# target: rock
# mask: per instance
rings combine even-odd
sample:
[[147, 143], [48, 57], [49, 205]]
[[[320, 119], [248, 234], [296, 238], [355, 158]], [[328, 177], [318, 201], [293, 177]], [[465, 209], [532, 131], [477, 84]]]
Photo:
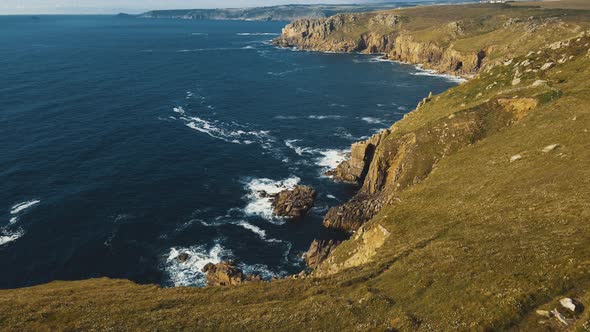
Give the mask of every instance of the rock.
[[519, 154], [515, 155], [510, 158], [510, 163], [520, 160], [524, 157], [523, 156]]
[[274, 198], [278, 196], [278, 194], [271, 194], [263, 190], [262, 190], [258, 192], [258, 195], [262, 198], [268, 198], [266, 197]]
[[187, 253], [183, 252], [184, 253], [180, 253], [176, 258], [177, 261], [181, 263], [183, 263], [187, 261], [190, 257], [191, 256]]
[[569, 324], [565, 316], [562, 314], [555, 308], [550, 312], [552, 316], [553, 316], [561, 323], [567, 326]]
[[564, 298], [560, 300], [560, 302], [561, 306], [575, 313], [581, 313], [583, 310], [583, 306], [579, 301], [569, 298]]
[[203, 273], [207, 273], [210, 270], [214, 268], [215, 268], [215, 264], [213, 263], [208, 263], [203, 267], [202, 271]]
[[560, 304], [565, 308], [569, 309], [570, 311], [574, 312], [576, 311], [576, 307], [571, 298], [564, 298], [560, 300]]
[[546, 84], [546, 81], [544, 80], [537, 80], [531, 85], [534, 87], [540, 86]]
[[317, 239], [313, 241], [305, 255], [305, 260], [309, 268], [315, 269], [321, 262], [325, 260], [333, 249], [341, 243], [339, 241], [329, 240], [317, 240]]
[[554, 67], [555, 65], [555, 63], [551, 62], [547, 62], [549, 63], [545, 63], [541, 68], [541, 70], [546, 71], [544, 70], [548, 70]]
[[552, 144], [550, 145], [549, 145], [544, 148], [543, 148], [542, 152], [547, 153], [551, 152], [558, 148], [559, 147], [561, 146], [558, 144]]
[[273, 211], [275, 215], [296, 219], [303, 217], [313, 206], [316, 196], [316, 192], [312, 187], [299, 185], [292, 189], [284, 190], [277, 195], [272, 202], [274, 210]]
[[542, 316], [547, 318], [551, 318], [552, 317], [552, 313], [546, 310], [536, 310], [537, 315]]
[[520, 84], [521, 80], [520, 78], [516, 78], [512, 80], [511, 84], [514, 86]]
[[259, 276], [245, 274], [231, 262], [222, 262], [217, 264], [209, 263], [204, 266], [202, 271], [207, 274], [207, 282], [209, 286], [226, 286], [237, 285], [248, 282], [259, 281], [261, 280]]

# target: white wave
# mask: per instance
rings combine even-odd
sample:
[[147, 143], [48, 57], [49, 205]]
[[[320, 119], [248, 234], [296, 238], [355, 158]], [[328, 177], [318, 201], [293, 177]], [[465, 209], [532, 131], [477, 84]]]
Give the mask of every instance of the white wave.
[[10, 213], [10, 214], [14, 215], [19, 213], [27, 209], [28, 209], [37, 204], [40, 203], [40, 200], [35, 199], [27, 201], [16, 204], [11, 208]]
[[335, 103], [332, 103], [328, 106], [332, 108], [338, 107], [339, 108], [344, 108], [348, 107], [348, 105]]
[[[182, 247], [175, 247], [171, 248], [165, 262], [165, 270], [168, 275], [171, 282], [174, 286], [206, 286], [206, 276], [202, 271], [203, 267], [208, 263], [212, 263], [216, 264], [231, 257], [231, 252], [217, 243], [212, 248], [208, 250], [202, 246]], [[182, 253], [190, 254], [188, 260], [184, 262], [180, 262], [175, 258]]]
[[242, 47], [242, 49], [255, 49], [255, 47], [251, 45], [247, 45], [247, 46]]
[[290, 148], [294, 150], [299, 156], [303, 156], [303, 154], [308, 153], [312, 153], [313, 151], [312, 149], [301, 147], [296, 146], [295, 143], [299, 141], [301, 141], [297, 139], [292, 139], [288, 140], [285, 140], [285, 145]]
[[197, 33], [193, 33], [190, 35], [197, 36], [208, 36], [208, 33], [200, 32], [195, 32]]
[[289, 116], [277, 115], [279, 116], [275, 116], [274, 118], [280, 120], [294, 120], [298, 118], [297, 116]]
[[296, 177], [293, 177], [278, 181], [266, 178], [255, 178], [246, 183], [245, 187], [248, 192], [246, 198], [249, 202], [243, 211], [248, 215], [254, 215], [262, 217], [276, 224], [284, 224], [283, 220], [274, 216], [273, 213], [272, 201], [268, 194], [277, 194], [286, 189], [290, 189], [297, 185], [300, 181], [300, 178]]
[[271, 33], [266, 32], [262, 33], [238, 33], [235, 35], [244, 36], [272, 36], [279, 35], [279, 33]]
[[377, 118], [371, 117], [363, 117], [362, 120], [370, 124], [378, 124], [383, 123], [383, 120]]
[[339, 119], [343, 117], [344, 116], [336, 115], [311, 115], [307, 117], [310, 119], [322, 120], [329, 119]]
[[320, 151], [321, 157], [319, 158], [317, 164], [320, 166], [331, 169], [335, 169], [337, 166], [348, 158], [349, 152], [348, 150], [343, 150], [332, 149], [328, 150], [324, 150]]
[[266, 232], [262, 229], [257, 226], [251, 224], [245, 221], [240, 221], [235, 224], [249, 230], [258, 235], [263, 239], [267, 238], [266, 237]]
[[398, 106], [398, 110], [402, 111], [406, 111], [409, 109], [407, 107], [403, 106]]
[[13, 232], [11, 232], [4, 230], [4, 234], [3, 236], [0, 232], [0, 246], [14, 241], [18, 239], [24, 235], [24, 231], [21, 229], [18, 230]]
[[[185, 125], [190, 128], [206, 134], [211, 137], [231, 143], [238, 144], [248, 144], [259, 143], [264, 148], [270, 148], [270, 143], [274, 141], [274, 138], [270, 135], [269, 131], [262, 130], [254, 131], [249, 131], [243, 130], [243, 126], [235, 123], [229, 124], [217, 121], [208, 121], [199, 117], [187, 116], [185, 110], [181, 107], [176, 107], [173, 111], [182, 114], [181, 120], [185, 121]], [[213, 106], [209, 105], [208, 108], [213, 109]]]
[[328, 194], [327, 193], [326, 197], [332, 199], [337, 200], [337, 199], [334, 195]]
[[280, 240], [271, 238], [267, 238], [266, 231], [257, 226], [256, 226], [245, 221], [242, 220], [235, 223], [235, 225], [237, 225], [243, 228], [251, 231], [256, 234], [263, 240], [269, 242], [283, 242]]
[[426, 76], [439, 77], [444, 78], [450, 81], [458, 83], [462, 83], [468, 81], [465, 79], [454, 75], [444, 74], [439, 73], [435, 70], [427, 69], [422, 68], [419, 64], [414, 67], [419, 71], [412, 73], [411, 74], [411, 75], [418, 76]]
[[333, 136], [334, 136], [346, 139], [352, 141], [357, 141], [361, 139], [360, 137], [353, 136], [352, 134], [344, 130], [339, 130], [339, 131], [333, 134]]

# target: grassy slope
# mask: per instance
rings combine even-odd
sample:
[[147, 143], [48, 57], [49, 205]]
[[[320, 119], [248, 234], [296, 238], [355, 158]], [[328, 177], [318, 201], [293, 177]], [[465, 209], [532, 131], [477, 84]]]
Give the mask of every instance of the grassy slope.
[[[382, 211], [369, 225], [381, 224], [392, 233], [371, 263], [325, 278], [292, 279], [227, 288], [189, 289], [161, 289], [152, 285], [140, 286], [127, 281], [103, 279], [72, 282], [56, 282], [31, 288], [0, 291], [0, 326], [2, 330], [76, 329], [123, 330], [188, 329], [212, 330], [221, 329], [284, 330], [352, 328], [358, 330], [393, 328], [405, 330], [450, 330], [511, 328], [536, 331], [541, 327], [533, 313], [536, 308], [554, 308], [556, 300], [565, 295], [579, 296], [590, 308], [590, 245], [590, 106], [590, 58], [587, 54], [590, 37], [580, 42], [563, 49], [544, 51], [532, 66], [539, 66], [548, 59], [559, 59], [562, 54], [575, 55], [573, 59], [546, 72], [526, 74], [520, 86], [510, 86], [514, 70], [509, 66], [500, 66], [440, 95], [397, 125], [400, 131], [411, 131], [463, 109], [476, 106], [498, 97], [529, 96], [539, 100], [540, 105], [515, 124], [444, 159], [427, 179], [404, 192], [399, 203]], [[563, 145], [553, 153], [542, 153], [541, 148], [554, 143]], [[550, 87], [529, 87], [537, 78], [546, 79]], [[356, 245], [350, 240], [336, 252], [346, 256], [346, 248]], [[589, 318], [588, 311], [574, 323], [579, 327]], [[524, 155], [522, 160], [510, 164], [509, 157], [516, 154]], [[559, 325], [549, 322], [545, 329], [559, 329]]]

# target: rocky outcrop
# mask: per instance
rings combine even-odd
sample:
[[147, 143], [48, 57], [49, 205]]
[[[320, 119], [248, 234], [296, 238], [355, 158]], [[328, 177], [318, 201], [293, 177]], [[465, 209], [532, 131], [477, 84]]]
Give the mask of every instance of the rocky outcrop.
[[[453, 48], [430, 41], [421, 41], [412, 36], [404, 27], [403, 21], [404, 17], [394, 13], [373, 13], [369, 14], [340, 14], [327, 18], [296, 20], [284, 28], [280, 37], [276, 39], [275, 43], [281, 46], [321, 51], [340, 52], [359, 52], [373, 54], [384, 54], [384, 58], [397, 61], [418, 64], [426, 68], [462, 76], [471, 76], [479, 71], [483, 67], [488, 51], [484, 49], [473, 52], [466, 51], [461, 52]], [[451, 22], [440, 28], [447, 32], [449, 38], [453, 39], [463, 35], [463, 27], [461, 22]], [[359, 29], [366, 31], [359, 33]]]
[[179, 263], [183, 263], [187, 261], [190, 257], [190, 255], [188, 253], [184, 252], [182, 253], [181, 253], [175, 258]]
[[317, 239], [313, 241], [305, 255], [305, 259], [306, 263], [309, 268], [314, 269], [322, 262], [325, 260], [335, 247], [341, 243], [339, 241], [329, 240], [319, 240]]
[[391, 232], [381, 225], [377, 224], [372, 227], [361, 226], [351, 240], [355, 243], [352, 250], [346, 253], [347, 257], [342, 260], [337, 262], [334, 255], [329, 256], [318, 264], [313, 272], [313, 276], [325, 276], [333, 274], [348, 268], [359, 266], [370, 262], [377, 253], [377, 250], [383, 246], [388, 238], [391, 236]]
[[217, 264], [209, 263], [204, 266], [202, 272], [207, 274], [207, 282], [209, 286], [228, 286], [237, 285], [248, 282], [259, 281], [262, 279], [258, 276], [254, 275], [245, 274], [231, 262], [222, 262]]
[[284, 190], [274, 197], [272, 202], [274, 215], [294, 219], [298, 219], [304, 216], [313, 206], [316, 196], [316, 192], [312, 187], [299, 185], [291, 189]]
[[[328, 228], [353, 232], [377, 214], [385, 204], [394, 204], [401, 191], [420, 182], [427, 177], [441, 159], [517, 121], [536, 106], [536, 102], [529, 98], [499, 99], [485, 103], [473, 108], [458, 112], [448, 117], [437, 120], [432, 123], [409, 132], [403, 132], [395, 126], [353, 146], [354, 152], [350, 160], [343, 163], [333, 172], [340, 179], [356, 179], [361, 185], [359, 192], [347, 203], [331, 208], [325, 216], [323, 225]], [[494, 122], [487, 121], [493, 112]]]
[[381, 139], [385, 137], [390, 133], [387, 129], [367, 140], [352, 144], [350, 158], [338, 165], [336, 169], [330, 170], [325, 174], [333, 177], [336, 180], [356, 184], [362, 184], [368, 170], [368, 167], [371, 163], [376, 146], [380, 143]]

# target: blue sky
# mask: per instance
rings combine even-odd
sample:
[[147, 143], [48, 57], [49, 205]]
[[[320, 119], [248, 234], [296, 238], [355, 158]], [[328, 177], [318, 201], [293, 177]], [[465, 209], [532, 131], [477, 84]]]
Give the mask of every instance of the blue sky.
[[246, 0], [0, 0], [0, 14], [52, 14], [63, 13], [67, 14], [86, 13], [102, 14], [123, 12], [132, 13], [138, 13], [153, 9], [205, 8], [243, 7], [262, 6], [293, 3], [312, 3], [316, 2], [327, 3], [348, 3], [369, 2], [361, 0]]

